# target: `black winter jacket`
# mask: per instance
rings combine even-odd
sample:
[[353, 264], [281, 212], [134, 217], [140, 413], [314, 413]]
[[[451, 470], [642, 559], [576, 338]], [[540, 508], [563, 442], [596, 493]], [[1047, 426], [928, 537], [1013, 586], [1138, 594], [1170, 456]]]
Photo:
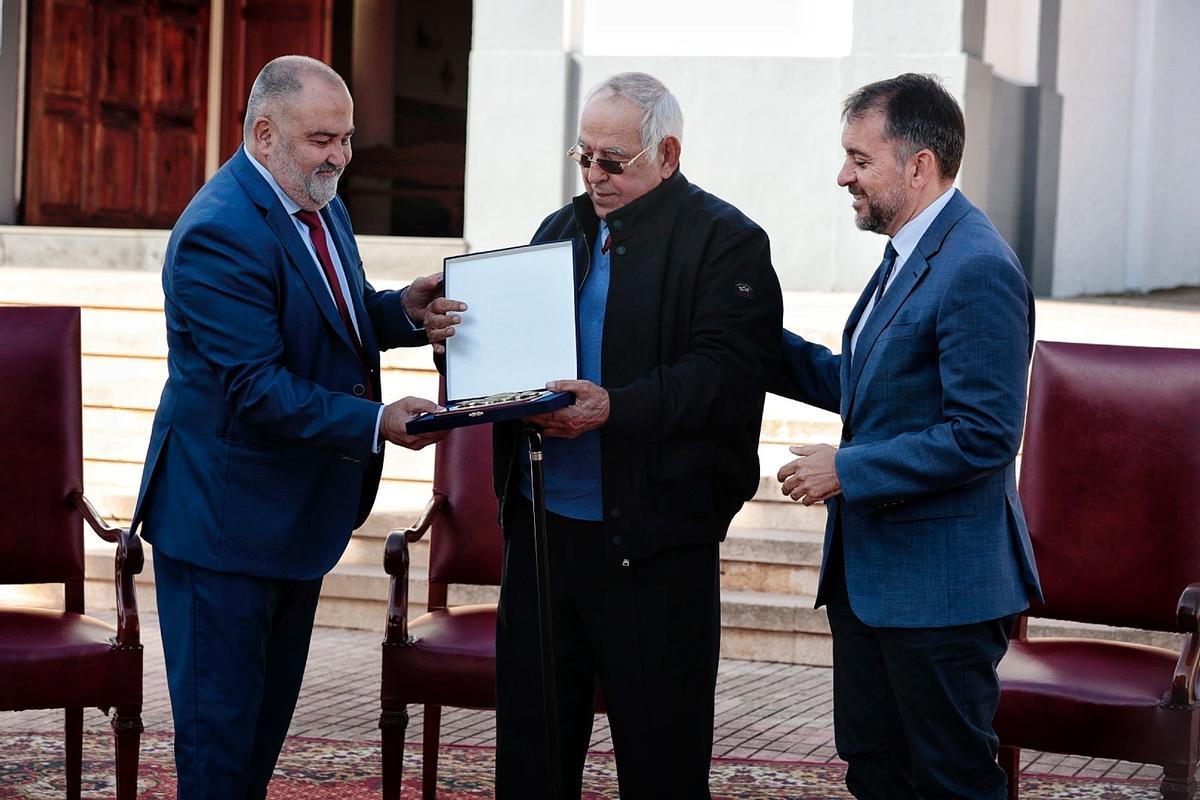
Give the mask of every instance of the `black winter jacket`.
[[[755, 492], [760, 479], [757, 452], [766, 385], [781, 347], [782, 299], [765, 232], [731, 205], [691, 184], [678, 171], [655, 189], [607, 216], [611, 241], [611, 271], [601, 355], [602, 385], [610, 392], [611, 414], [601, 431], [604, 526], [609, 555], [615, 559], [642, 557], [670, 547], [723, 540], [732, 517]], [[600, 223], [586, 193], [544, 220], [532, 242], [573, 239], [577, 288], [583, 284]], [[517, 485], [513, 470], [529, 468], [517, 462], [520, 425], [509, 423], [494, 426], [494, 483], [502, 507]]]

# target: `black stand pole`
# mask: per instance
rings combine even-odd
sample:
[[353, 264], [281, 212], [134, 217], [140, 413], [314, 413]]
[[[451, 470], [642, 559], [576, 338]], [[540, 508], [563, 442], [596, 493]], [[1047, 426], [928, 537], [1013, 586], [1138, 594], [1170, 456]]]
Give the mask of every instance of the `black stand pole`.
[[537, 582], [544, 711], [545, 719], [550, 797], [554, 800], [562, 798], [561, 756], [559, 743], [556, 682], [555, 675], [549, 577], [549, 558], [546, 525], [542, 439], [540, 430], [532, 425], [524, 428], [529, 443], [531, 477], [533, 496], [533, 527]]

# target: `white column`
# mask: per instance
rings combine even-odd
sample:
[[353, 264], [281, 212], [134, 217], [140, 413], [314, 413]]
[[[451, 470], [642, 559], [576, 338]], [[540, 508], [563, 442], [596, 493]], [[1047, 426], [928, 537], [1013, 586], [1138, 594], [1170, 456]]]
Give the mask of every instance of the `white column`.
[[465, 188], [464, 237], [472, 251], [527, 243], [539, 222], [569, 199], [565, 154], [576, 125], [575, 81], [571, 79], [571, 59], [567, 51], [572, 33], [574, 4], [571, 0], [476, 0], [474, 10], [469, 83]]

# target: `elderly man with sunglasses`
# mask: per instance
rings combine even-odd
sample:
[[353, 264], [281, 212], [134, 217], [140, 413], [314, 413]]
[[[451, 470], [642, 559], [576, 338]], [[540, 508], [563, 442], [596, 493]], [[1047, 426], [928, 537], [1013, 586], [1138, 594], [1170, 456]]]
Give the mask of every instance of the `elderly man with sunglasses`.
[[[659, 80], [640, 72], [612, 76], [591, 91], [582, 112], [577, 143], [567, 154], [579, 164], [586, 192], [545, 219], [532, 241], [574, 240], [582, 379], [553, 382], [550, 387], [575, 393], [575, 405], [532, 419], [544, 428], [552, 609], [564, 798], [578, 798], [598, 688], [602, 691], [612, 732], [621, 796], [627, 800], [652, 797], [707, 798], [720, 627], [718, 547], [733, 516], [759, 485], [757, 450], [765, 388], [780, 351], [782, 301], [765, 231], [732, 206], [687, 181], [679, 171], [682, 117], [677, 101]], [[497, 796], [502, 799], [547, 797], [547, 763], [541, 689], [527, 448], [516, 425], [496, 425], [494, 469], [506, 542], [498, 628]]]

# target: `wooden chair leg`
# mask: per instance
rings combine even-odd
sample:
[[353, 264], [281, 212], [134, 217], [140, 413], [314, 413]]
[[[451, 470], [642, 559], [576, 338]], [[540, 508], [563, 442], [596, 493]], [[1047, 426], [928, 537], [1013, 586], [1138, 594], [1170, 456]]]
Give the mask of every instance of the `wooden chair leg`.
[[1001, 746], [999, 754], [999, 764], [1006, 776], [1007, 782], [1007, 800], [1019, 800], [1020, 754], [1020, 748], [1014, 747]]
[[114, 710], [111, 723], [115, 736], [116, 782], [116, 800], [135, 800], [137, 792], [140, 740], [140, 735], [144, 730], [140, 714], [141, 708], [140, 706], [118, 707]]
[[66, 708], [65, 713], [64, 732], [65, 755], [64, 760], [66, 776], [66, 800], [78, 800], [81, 796], [82, 740], [82, 724], [83, 708]]
[[382, 777], [382, 800], [399, 800], [401, 789], [405, 740], [409, 717], [406, 706], [397, 710], [384, 709], [381, 713], [379, 725], [381, 733]]
[[1164, 774], [1160, 790], [1162, 796], [1168, 800], [1191, 800], [1195, 797], [1197, 786], [1195, 775], [1197, 765], [1194, 763], [1189, 765], [1183, 765], [1177, 764], [1164, 766]]
[[441, 706], [425, 705], [424, 710], [423, 735], [423, 749], [422, 794], [423, 800], [436, 800], [438, 761], [438, 755], [440, 732]]

